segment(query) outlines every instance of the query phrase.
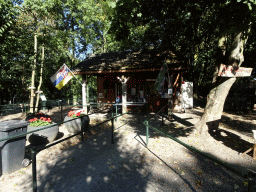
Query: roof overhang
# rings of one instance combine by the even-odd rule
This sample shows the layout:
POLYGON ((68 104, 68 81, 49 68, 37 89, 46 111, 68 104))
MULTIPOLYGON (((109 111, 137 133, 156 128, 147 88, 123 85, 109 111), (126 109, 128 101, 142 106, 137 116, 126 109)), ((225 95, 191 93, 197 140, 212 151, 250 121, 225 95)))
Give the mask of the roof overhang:
MULTIPOLYGON (((90 71, 74 72, 74 74, 97 74, 114 73, 130 73, 145 72, 149 72, 160 71, 160 68, 156 68, 158 69, 128 69, 112 70, 106 70, 90 71)), ((170 69, 173 71, 177 71, 186 70, 188 69, 183 67, 177 67, 179 68, 174 68, 170 69)))
POLYGON ((131 52, 125 52, 109 53, 105 53, 94 55, 86 59, 71 69, 74 74, 93 74, 98 75, 96 74, 113 73, 127 73, 146 72, 150 72, 159 71, 163 65, 164 61, 167 63, 169 70, 175 71, 180 70, 185 70, 187 65, 182 61, 178 61, 175 55, 170 51, 160 52, 156 50, 145 50, 147 51, 131 52))

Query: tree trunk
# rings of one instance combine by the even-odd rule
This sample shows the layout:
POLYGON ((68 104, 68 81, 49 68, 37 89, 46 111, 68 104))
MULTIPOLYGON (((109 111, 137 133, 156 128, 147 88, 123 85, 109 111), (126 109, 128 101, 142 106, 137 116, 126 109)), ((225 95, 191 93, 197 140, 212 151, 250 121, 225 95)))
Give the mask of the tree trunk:
MULTIPOLYGON (((222 60, 218 58, 216 62, 216 68, 213 79, 213 87, 210 91, 207 97, 207 103, 203 114, 200 120, 196 125, 196 130, 199 134, 204 133, 214 134, 218 133, 219 122, 220 122, 224 106, 225 101, 229 91, 236 79, 235 77, 219 77, 218 74, 222 60)), ((243 53, 243 49, 246 43, 246 39, 242 39, 242 33, 238 33, 240 34, 235 35, 230 48, 229 49, 224 45, 227 51, 226 54, 229 53, 227 56, 228 60, 226 64, 235 67, 240 67, 244 60, 243 53)), ((222 53, 222 56, 224 56, 226 52, 222 53)))
POLYGON ((212 89, 209 93, 207 97, 207 103, 203 114, 201 118, 196 127, 197 127, 200 134, 207 131, 207 127, 210 134, 216 131, 218 128, 222 113, 225 101, 226 98, 231 87, 236 80, 236 78, 221 78, 221 79, 217 86, 212 89))
POLYGON ((30 90, 31 88, 30 104, 30 113, 33 113, 34 111, 34 99, 35 95, 34 91, 35 87, 35 75, 36 65, 37 49, 37 35, 35 32, 34 40, 35 44, 34 42, 34 64, 32 70, 31 85, 30 90))
POLYGON ((39 102, 40 96, 39 98, 40 94, 40 91, 43 79, 42 74, 43 76, 43 72, 44 58, 44 45, 43 43, 42 50, 42 59, 41 64, 40 75, 40 79, 37 91, 37 95, 36 106, 36 111, 39 112, 39 102))

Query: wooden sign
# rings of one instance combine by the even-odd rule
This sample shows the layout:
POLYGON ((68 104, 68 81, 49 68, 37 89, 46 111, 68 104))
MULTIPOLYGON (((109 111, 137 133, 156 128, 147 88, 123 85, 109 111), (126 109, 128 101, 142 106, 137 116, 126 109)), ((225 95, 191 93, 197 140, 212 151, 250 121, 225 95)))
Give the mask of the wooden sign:
POLYGON ((43 101, 47 101, 46 96, 44 95, 40 95, 41 100, 43 101))
POLYGON ((252 70, 254 68, 246 68, 244 67, 234 68, 231 66, 227 66, 223 64, 221 64, 220 69, 218 75, 218 76, 225 77, 247 77, 251 76, 252 70))

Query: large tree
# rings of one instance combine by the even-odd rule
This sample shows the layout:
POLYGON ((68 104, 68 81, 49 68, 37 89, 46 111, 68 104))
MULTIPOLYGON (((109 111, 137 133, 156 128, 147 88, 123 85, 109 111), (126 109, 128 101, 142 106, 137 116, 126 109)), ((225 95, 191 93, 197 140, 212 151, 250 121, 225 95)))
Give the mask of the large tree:
POLYGON ((116 35, 116 39, 124 41, 133 41, 142 43, 141 48, 147 48, 152 47, 165 50, 167 49, 171 50, 178 56, 182 58, 186 58, 190 60, 191 70, 193 73, 193 81, 199 82, 201 77, 212 78, 210 91, 207 97, 207 102, 204 113, 201 118, 196 127, 199 132, 206 132, 208 127, 210 131, 217 128, 222 113, 225 100, 230 89, 236 79, 235 78, 219 77, 218 72, 221 64, 231 65, 235 68, 240 67, 244 60, 243 52, 248 37, 253 30, 255 17, 255 1, 249 0, 239 0, 235 1, 221 0, 223 1, 201 0, 192 1, 182 0, 178 1, 172 0, 154 1, 156 0, 144 0, 140 1, 132 0, 121 0, 116 2, 115 13, 112 20, 111 32, 116 35), (138 38, 132 34, 134 28, 141 29, 140 31, 143 35, 138 38))
POLYGON ((251 32, 255 15, 255 1, 246 1, 242 2, 239 0, 238 1, 226 2, 226 4, 219 4, 217 8, 218 8, 218 13, 216 19, 220 20, 216 25, 219 29, 219 45, 218 43, 219 50, 216 54, 216 60, 215 71, 213 76, 212 87, 207 97, 207 103, 203 114, 200 121, 196 124, 199 132, 200 133, 208 131, 215 134, 214 132, 218 133, 218 128, 222 113, 225 101, 231 87, 237 79, 234 77, 224 77, 218 76, 221 64, 231 66, 235 69, 240 67, 244 61, 244 49, 248 38, 251 32), (226 17, 222 14, 225 13, 226 17))

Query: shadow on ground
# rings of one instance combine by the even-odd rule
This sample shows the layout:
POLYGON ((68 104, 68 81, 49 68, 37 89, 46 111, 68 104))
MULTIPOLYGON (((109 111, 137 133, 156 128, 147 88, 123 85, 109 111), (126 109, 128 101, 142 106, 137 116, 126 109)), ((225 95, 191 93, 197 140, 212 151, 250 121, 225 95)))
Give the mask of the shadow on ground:
MULTIPOLYGON (((96 134, 85 141, 62 151, 55 154, 47 154, 41 161, 40 152, 38 155, 40 160, 37 161, 37 165, 38 191, 128 191, 133 188, 137 191, 146 191, 148 178, 151 174, 148 172, 143 170, 143 167, 148 166, 143 154, 139 149, 138 144, 133 146, 133 150, 129 147, 120 149, 119 144, 111 144, 111 135, 108 129, 96 135, 96 134)), ((31 175, 27 175, 15 186, 19 186, 19 191, 31 191, 31 175)), ((117 143, 124 138, 120 137, 115 138, 115 142, 117 143)))
MULTIPOLYGON (((250 143, 243 139, 239 136, 229 131, 221 129, 218 130, 220 131, 211 134, 212 137, 218 141, 220 141, 226 146, 238 152, 238 153, 242 153, 244 152, 253 146, 255 144, 250 143)), ((252 156, 252 153, 249 153, 250 156, 252 156)))
MULTIPOLYGON (((77 144, 68 148, 61 148, 42 155, 38 154, 37 169, 38 191, 50 192, 65 191, 211 191, 215 190, 220 191, 230 191, 234 190, 234 186, 241 191, 245 191, 246 189, 242 182, 243 180, 229 171, 209 160, 187 149, 170 139, 162 144, 161 140, 168 137, 163 137, 160 133, 150 130, 150 138, 156 138, 155 142, 160 141, 160 148, 157 149, 145 148, 145 141, 146 129, 143 123, 146 118, 141 116, 138 124, 137 114, 126 116, 125 124, 121 125, 115 122, 115 144, 111 144, 111 130, 109 126, 99 130, 88 130, 88 135, 91 134, 86 141, 77 144)), ((158 116, 150 120, 150 125, 154 126, 164 132, 170 134, 174 137, 186 137, 193 131, 193 127, 185 119, 177 118, 170 121, 166 121, 162 126, 162 118, 158 116)), ((11 183, 8 186, 15 190, 22 191, 32 191, 32 179, 31 172, 29 172, 19 177, 19 181, 11 183)))
MULTIPOLYGON (((125 124, 120 125, 114 128, 116 129, 120 129, 126 125, 133 127, 135 132, 140 135, 144 135, 146 134, 146 130, 145 121, 149 119, 149 125, 167 134, 169 134, 173 136, 174 137, 183 137, 187 136, 191 133, 192 133, 194 129, 193 124, 187 121, 187 120, 191 118, 184 119, 177 117, 179 116, 173 115, 173 119, 168 120, 167 115, 166 116, 165 114, 163 119, 161 115, 150 114, 148 118, 145 116, 140 116, 138 121, 138 114, 137 116, 136 112, 134 116, 130 116, 124 117, 127 119, 125 124)), ((150 128, 149 130, 150 136, 151 137, 155 138, 156 137, 162 136, 162 134, 150 128)))
MULTIPOLYGON (((243 114, 236 112, 229 112, 223 113, 221 118, 220 125, 228 129, 234 130, 239 132, 244 135, 251 135, 252 131, 250 130, 256 129, 256 125, 249 120, 255 120, 256 115, 256 111, 255 110, 253 111, 248 111, 247 113, 243 113, 243 114), (227 114, 229 114, 242 117, 241 118, 241 120, 232 118, 230 115, 227 114)), ((196 110, 192 110, 192 113, 197 114, 195 115, 202 116, 204 112, 196 110)))

